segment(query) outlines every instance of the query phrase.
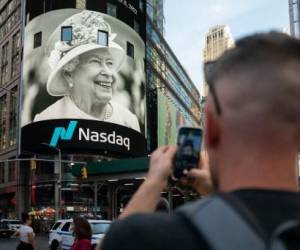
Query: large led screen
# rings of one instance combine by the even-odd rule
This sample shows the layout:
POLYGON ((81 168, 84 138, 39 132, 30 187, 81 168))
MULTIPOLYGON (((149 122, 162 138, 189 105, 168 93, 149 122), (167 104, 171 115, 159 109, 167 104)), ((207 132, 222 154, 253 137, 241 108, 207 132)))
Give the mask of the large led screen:
POLYGON ((141 37, 130 27, 116 18, 98 12, 72 9, 64 9, 49 12, 35 18, 26 25, 24 42, 21 126, 21 151, 29 151, 34 152, 42 150, 47 145, 58 148, 69 153, 102 153, 100 152, 133 156, 146 154, 145 123, 145 73, 144 68, 145 46, 141 37))
POLYGON ((171 100, 172 97, 166 95, 159 91, 158 92, 158 146, 167 145, 173 145, 177 143, 177 134, 180 127, 185 126, 197 126, 197 124, 188 120, 184 116, 171 100))

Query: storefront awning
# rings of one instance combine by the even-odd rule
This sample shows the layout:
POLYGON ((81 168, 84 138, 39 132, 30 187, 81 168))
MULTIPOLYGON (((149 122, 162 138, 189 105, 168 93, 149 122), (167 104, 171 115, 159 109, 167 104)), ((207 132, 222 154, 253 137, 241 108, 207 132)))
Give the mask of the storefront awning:
MULTIPOLYGON (((86 167, 88 176, 104 175, 117 174, 126 173, 143 172, 147 171, 149 163, 149 158, 147 157, 143 157, 141 158, 134 158, 122 160, 105 161, 89 163, 86 167)), ((75 164, 72 168, 72 175, 78 177, 82 176, 82 171, 83 165, 75 164)))

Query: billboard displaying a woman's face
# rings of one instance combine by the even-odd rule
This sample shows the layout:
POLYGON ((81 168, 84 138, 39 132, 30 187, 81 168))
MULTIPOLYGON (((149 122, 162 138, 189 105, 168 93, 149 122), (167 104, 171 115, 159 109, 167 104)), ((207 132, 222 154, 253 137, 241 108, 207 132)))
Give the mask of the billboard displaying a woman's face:
POLYGON ((22 150, 39 150, 41 143, 50 143, 53 138, 55 129, 59 127, 63 129, 61 134, 57 135, 57 145, 51 145, 74 153, 83 151, 93 153, 99 150, 113 153, 140 154, 139 144, 145 144, 145 75, 144 68, 145 46, 143 41, 137 33, 127 25, 115 18, 98 12, 72 9, 65 9, 49 12, 34 19, 25 27, 23 70, 23 92, 21 118, 22 136, 21 140, 22 150), (78 141, 80 129, 95 129, 88 133, 109 134, 114 132, 123 138, 131 139, 131 150, 124 149, 116 142, 108 144, 108 140, 96 140, 96 136, 83 142, 78 141), (65 139, 70 121, 76 121, 75 136, 70 139, 65 139), (31 133, 35 134, 36 140, 33 144, 28 142, 31 133))

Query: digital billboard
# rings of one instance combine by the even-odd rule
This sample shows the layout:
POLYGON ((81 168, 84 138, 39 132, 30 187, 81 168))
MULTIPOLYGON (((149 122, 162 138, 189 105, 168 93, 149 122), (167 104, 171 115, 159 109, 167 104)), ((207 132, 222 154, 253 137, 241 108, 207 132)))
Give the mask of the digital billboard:
POLYGON ((179 128, 183 126, 197 126, 197 124, 189 121, 184 116, 178 108, 172 103, 171 98, 173 97, 168 97, 160 91, 158 91, 158 146, 167 145, 173 145, 177 143, 177 133, 179 128))
POLYGON ((49 12, 33 19, 26 25, 24 41, 22 98, 21 113, 21 151, 39 152, 44 150, 46 144, 58 148, 67 153, 89 153, 93 154, 104 152, 110 154, 132 156, 146 154, 145 123, 145 73, 144 68, 145 46, 144 41, 131 27, 117 19, 108 15, 93 11, 72 9, 64 9, 49 12))

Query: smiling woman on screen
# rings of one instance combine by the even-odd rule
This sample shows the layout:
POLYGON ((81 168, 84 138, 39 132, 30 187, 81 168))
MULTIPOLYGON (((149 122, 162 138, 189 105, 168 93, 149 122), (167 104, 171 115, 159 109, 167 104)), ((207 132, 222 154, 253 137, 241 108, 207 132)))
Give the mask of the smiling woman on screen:
POLYGON ((140 131, 140 129, 137 117, 126 108, 112 101, 113 93, 116 82, 115 74, 119 71, 125 60, 125 53, 122 47, 113 41, 117 35, 111 32, 111 26, 104 20, 102 16, 94 12, 88 12, 84 11, 74 15, 66 20, 53 32, 48 41, 48 46, 49 56, 48 61, 52 70, 47 82, 47 91, 52 96, 63 96, 63 97, 34 117, 34 121, 54 119, 88 119, 109 122, 125 126, 140 131), (69 40, 64 40, 63 30, 66 29, 69 40))

